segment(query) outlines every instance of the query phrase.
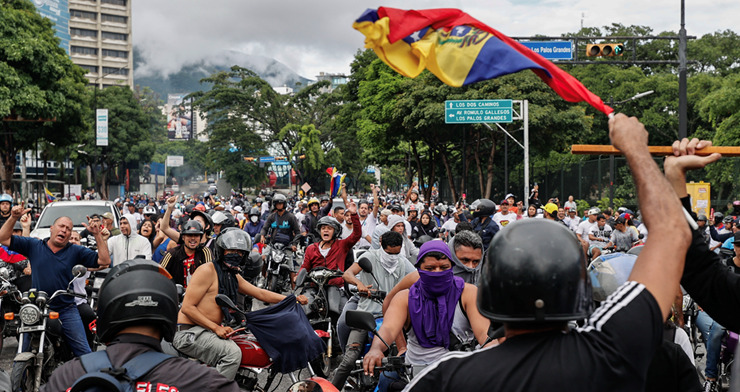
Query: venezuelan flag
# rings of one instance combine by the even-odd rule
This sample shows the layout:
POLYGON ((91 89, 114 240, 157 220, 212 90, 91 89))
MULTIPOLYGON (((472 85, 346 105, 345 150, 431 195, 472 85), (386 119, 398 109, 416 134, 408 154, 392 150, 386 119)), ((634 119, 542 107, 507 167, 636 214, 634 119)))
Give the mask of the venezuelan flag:
POLYGON ((330 167, 325 171, 331 176, 330 185, 330 196, 333 200, 339 193, 341 187, 346 176, 346 174, 342 173, 338 173, 336 167, 330 167))
POLYGON ((48 202, 50 203, 56 200, 56 198, 45 186, 44 189, 47 201, 48 202))
POLYGON ((585 101, 598 110, 608 115, 614 110, 602 102, 601 98, 591 92, 575 78, 535 52, 457 9, 402 10, 380 6, 377 10, 369 9, 354 22, 353 27, 365 35, 365 47, 373 49, 380 58, 400 74, 414 78, 427 68, 447 85, 457 87, 529 69, 536 74, 566 101, 573 102, 585 101))

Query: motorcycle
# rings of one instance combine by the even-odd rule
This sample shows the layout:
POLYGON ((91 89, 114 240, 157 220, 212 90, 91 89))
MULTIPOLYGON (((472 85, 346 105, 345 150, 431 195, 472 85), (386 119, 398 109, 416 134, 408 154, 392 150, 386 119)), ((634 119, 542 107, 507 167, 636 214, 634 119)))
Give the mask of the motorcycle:
POLYGON ((341 313, 339 306, 341 293, 337 290, 329 290, 328 281, 334 278, 342 277, 343 271, 333 270, 323 267, 317 267, 308 272, 301 270, 296 283, 297 293, 304 295, 309 299, 309 303, 302 306, 309 322, 326 344, 327 350, 320 358, 312 362, 316 372, 323 377, 328 377, 335 364, 334 363, 337 357, 333 352, 341 352, 336 333, 336 323, 341 313))
MULTIPOLYGON (((0 311, 4 314, 15 314, 19 312, 21 305, 21 293, 14 284, 16 277, 12 275, 13 267, 0 266, 0 311)), ((18 337, 19 320, 14 319, 8 320, 4 317, 0 322, 0 328, 2 331, 2 337, 0 343, 0 350, 2 350, 4 338, 11 336, 18 337)), ((0 262, 2 264, 6 263, 0 262)))
POLYGON ((99 290, 108 273, 111 269, 109 268, 97 271, 92 271, 86 281, 86 285, 85 289, 89 297, 89 301, 90 307, 96 310, 95 302, 97 302, 99 295, 99 290))
MULTIPOLYGON (((352 376, 356 377, 356 383, 351 390, 355 391, 364 392, 375 391, 380 379, 380 373, 385 372, 390 372, 395 373, 399 380, 391 382, 387 389, 390 391, 400 391, 410 382, 413 377, 413 366, 409 364, 405 363, 405 358, 397 355, 390 355, 383 359, 381 366, 376 366, 373 376, 365 375, 362 358, 356 361, 356 369, 351 372, 352 376)), ((383 342, 390 352, 393 352, 391 346, 381 338, 378 334, 376 319, 371 313, 362 311, 352 310, 347 310, 346 315, 347 325, 353 328, 369 331, 383 342)))
MULTIPOLYGON (((241 363, 235 380, 240 387, 247 390, 268 391, 278 373, 272 369, 273 361, 252 333, 244 328, 238 328, 228 337, 237 344, 242 353, 241 363), (258 374, 266 370, 268 374, 264 385, 258 385, 258 374)), ((338 391, 326 380, 316 375, 310 363, 306 363, 307 367, 311 376, 306 380, 298 380, 293 371, 288 374, 293 384, 290 390, 332 391, 338 391), (306 386, 319 387, 314 389, 305 389, 306 386), (304 389, 300 389, 302 384, 304 389)), ((239 309, 228 296, 220 294, 216 296, 216 302, 220 307, 227 308, 246 317, 246 313, 239 309)))
MULTIPOLYGON (((22 294, 21 300, 22 306, 17 314, 5 313, 5 320, 20 319, 18 343, 18 351, 13 361, 11 377, 12 391, 37 391, 42 383, 46 382, 56 368, 63 363, 75 357, 64 339, 58 313, 51 310, 47 305, 56 298, 63 295, 85 297, 81 294, 75 294, 72 290, 73 279, 69 284, 66 290, 58 290, 50 296, 45 292, 32 289, 22 294), (30 351, 23 352, 24 343, 26 339, 30 339, 30 351)), ((83 276, 87 271, 86 267, 77 264, 72 271, 75 279, 83 276)))
POLYGON ((275 242, 270 245, 266 260, 266 275, 265 280, 261 281, 258 287, 263 288, 273 292, 280 293, 286 292, 292 290, 290 274, 292 270, 293 259, 288 254, 286 249, 289 245, 275 242))
MULTIPOLYGON (((262 258, 259 252, 254 250, 250 252, 246 265, 242 268, 241 275, 246 281, 255 286, 259 285, 263 263, 262 258)), ((253 297, 249 296, 244 296, 243 305, 244 311, 249 312, 252 308, 253 297)))
POLYGON ((734 358, 739 339, 739 335, 731 331, 725 330, 722 339, 720 355, 720 359, 718 365, 718 376, 717 380, 721 391, 729 390, 731 376, 731 370, 733 366, 734 358))

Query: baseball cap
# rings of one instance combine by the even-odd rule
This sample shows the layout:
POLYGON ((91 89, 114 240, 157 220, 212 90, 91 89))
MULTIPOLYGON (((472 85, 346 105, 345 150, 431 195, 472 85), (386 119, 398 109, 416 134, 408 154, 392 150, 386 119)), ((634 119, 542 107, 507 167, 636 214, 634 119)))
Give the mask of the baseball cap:
POLYGON ((735 234, 734 232, 734 239, 733 244, 740 244, 740 232, 736 232, 735 234))
POLYGON ((508 205, 509 204, 507 199, 506 198, 504 199, 500 202, 500 204, 504 204, 508 205))
POLYGON ((506 195, 504 199, 512 198, 516 199, 515 195, 511 193, 510 193, 506 195))
POLYGON ((102 218, 107 219, 113 220, 113 214, 110 212, 106 212, 99 216, 102 216, 102 218))
POLYGON ((595 207, 593 208, 592 208, 588 211, 588 215, 597 215, 601 212, 599 208, 595 207))
POLYGON ((552 213, 557 211, 558 209, 557 205, 553 203, 547 203, 543 208, 548 214, 552 214, 552 213))
POLYGON ((389 216, 393 213, 392 212, 391 210, 386 208, 381 211, 381 215, 388 216, 389 216))
POLYGON ((243 210, 241 206, 236 206, 232 209, 238 212, 243 212, 243 210))

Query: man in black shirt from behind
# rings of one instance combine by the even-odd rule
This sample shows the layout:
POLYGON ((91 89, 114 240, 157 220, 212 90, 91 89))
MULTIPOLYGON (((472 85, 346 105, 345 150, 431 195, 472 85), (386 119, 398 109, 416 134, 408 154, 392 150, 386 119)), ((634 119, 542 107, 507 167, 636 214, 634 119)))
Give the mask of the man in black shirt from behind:
MULTIPOLYGON (((148 260, 138 259, 123 262, 113 267, 101 287, 98 309, 97 331, 102 341, 107 344, 106 352, 113 368, 110 374, 115 374, 120 382, 126 380, 124 372, 119 372, 123 364, 147 352, 162 352, 160 340, 171 341, 175 332, 178 303, 175 285, 167 277, 168 273, 157 264, 148 260)), ((165 360, 137 379, 128 381, 139 391, 167 391, 171 392, 202 391, 240 391, 236 383, 223 377, 215 370, 184 358, 172 357, 165 360)), ((84 367, 79 357, 56 369, 46 385, 42 386, 41 391, 66 391, 77 380, 91 370, 84 367)))
POLYGON ((624 153, 631 168, 645 222, 650 230, 650 239, 637 260, 628 281, 591 314, 591 287, 586 270, 585 258, 575 236, 565 226, 543 220, 524 220, 507 225, 492 241, 483 266, 478 295, 478 305, 483 315, 504 324, 506 340, 498 346, 471 353, 453 353, 422 371, 408 386, 409 391, 465 391, 482 390, 511 391, 565 390, 572 391, 643 391, 648 367, 662 339, 662 325, 669 312, 682 271, 691 236, 680 202, 648 151, 646 129, 637 119, 618 114, 609 121, 610 137, 613 145, 624 153), (583 328, 569 329, 567 322, 589 317, 583 328))

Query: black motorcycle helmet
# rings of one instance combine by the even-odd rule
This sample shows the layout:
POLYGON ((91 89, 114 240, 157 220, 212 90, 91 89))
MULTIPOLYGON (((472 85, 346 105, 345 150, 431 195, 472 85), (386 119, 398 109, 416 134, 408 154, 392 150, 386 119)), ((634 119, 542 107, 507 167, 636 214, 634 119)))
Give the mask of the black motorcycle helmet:
POLYGON ((285 195, 278 193, 273 198, 271 202, 272 206, 275 207, 278 203, 282 203, 283 205, 283 209, 287 209, 287 200, 285 196, 285 195))
POLYGON ((201 224, 197 221, 190 219, 185 225, 180 235, 194 234, 201 235, 204 233, 201 224))
POLYGON ((224 250, 239 250, 244 252, 244 256, 240 265, 244 265, 252 247, 252 242, 248 233, 235 227, 230 227, 221 232, 216 241, 216 257, 219 258, 224 254, 224 250))
POLYGON ((127 327, 137 325, 154 325, 160 327, 164 340, 171 341, 175 332, 175 326, 179 308, 176 288, 169 273, 158 264, 150 260, 136 259, 123 262, 111 268, 100 288, 97 312, 97 332, 102 342, 107 343, 114 339, 117 333, 127 327))
POLYGON ((488 199, 479 199, 475 210, 473 213, 473 217, 478 218, 478 217, 489 216, 496 212, 496 206, 494 202, 488 199))
POLYGON ((251 208, 248 214, 248 217, 256 216, 259 217, 261 216, 260 210, 258 208, 254 207, 252 208, 251 208))
POLYGON ((477 301, 480 312, 486 317, 499 322, 524 323, 564 322, 588 317, 592 310, 592 288, 586 272, 587 265, 582 248, 574 233, 561 224, 543 219, 519 220, 506 226, 496 234, 490 244, 482 267, 477 301))
POLYGON ((330 216, 326 216, 319 219, 316 228, 319 233, 322 226, 331 226, 334 230, 332 239, 337 239, 340 235, 342 231, 341 227, 339 223, 336 218, 330 216))

